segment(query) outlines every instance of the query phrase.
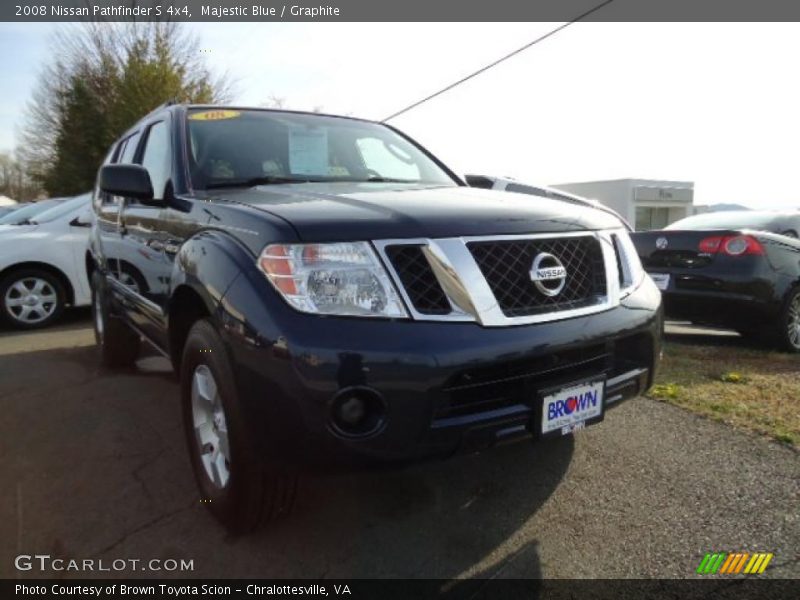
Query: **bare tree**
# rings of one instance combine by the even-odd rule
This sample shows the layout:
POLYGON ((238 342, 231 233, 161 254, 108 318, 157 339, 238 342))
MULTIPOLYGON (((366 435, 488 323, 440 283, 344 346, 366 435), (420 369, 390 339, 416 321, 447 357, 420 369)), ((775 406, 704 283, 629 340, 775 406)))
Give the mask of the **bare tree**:
POLYGON ((97 167, 111 143, 142 116, 167 100, 209 103, 226 101, 230 94, 230 84, 226 75, 214 76, 205 65, 197 39, 176 22, 118 23, 91 22, 66 26, 57 32, 52 41, 54 59, 43 71, 27 108, 19 153, 32 178, 42 183, 51 194, 78 193, 91 187, 97 167))

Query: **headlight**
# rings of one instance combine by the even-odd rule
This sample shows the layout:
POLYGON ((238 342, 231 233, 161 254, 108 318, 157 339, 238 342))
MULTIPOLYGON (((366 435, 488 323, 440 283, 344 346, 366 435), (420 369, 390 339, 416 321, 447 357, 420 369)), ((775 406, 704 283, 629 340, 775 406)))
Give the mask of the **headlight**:
POLYGON ((278 292, 297 310, 308 313, 337 315, 404 318, 408 316, 398 295, 384 268, 368 243, 350 243, 304 244, 275 244, 267 246, 262 252, 258 260, 258 265, 278 292))

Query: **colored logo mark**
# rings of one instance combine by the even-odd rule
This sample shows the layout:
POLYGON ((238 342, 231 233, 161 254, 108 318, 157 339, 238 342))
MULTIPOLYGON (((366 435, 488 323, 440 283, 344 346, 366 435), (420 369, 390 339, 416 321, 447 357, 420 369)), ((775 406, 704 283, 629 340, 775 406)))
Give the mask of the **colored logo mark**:
POLYGON ((706 553, 696 571, 699 574, 759 574, 763 573, 775 554, 772 553, 706 553))

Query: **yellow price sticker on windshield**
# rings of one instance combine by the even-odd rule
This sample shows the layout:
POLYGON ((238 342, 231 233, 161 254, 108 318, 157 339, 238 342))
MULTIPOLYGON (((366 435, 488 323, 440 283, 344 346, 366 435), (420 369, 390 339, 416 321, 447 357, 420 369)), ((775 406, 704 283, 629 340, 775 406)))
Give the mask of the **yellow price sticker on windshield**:
POLYGON ((240 111, 230 110, 213 110, 211 111, 200 112, 189 114, 188 119, 192 120, 207 121, 231 119, 239 117, 242 113, 240 111))

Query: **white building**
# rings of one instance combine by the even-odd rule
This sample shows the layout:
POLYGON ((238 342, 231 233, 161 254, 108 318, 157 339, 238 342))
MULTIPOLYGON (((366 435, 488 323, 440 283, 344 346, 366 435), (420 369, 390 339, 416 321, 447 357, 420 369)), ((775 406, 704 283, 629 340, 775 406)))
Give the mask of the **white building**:
POLYGON ((635 230, 640 231, 662 228, 671 223, 693 214, 693 182, 637 179, 612 180, 558 184, 551 186, 577 195, 595 199, 615 210, 628 220, 635 230))

